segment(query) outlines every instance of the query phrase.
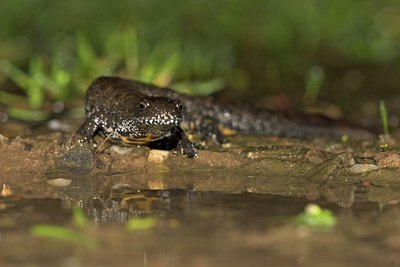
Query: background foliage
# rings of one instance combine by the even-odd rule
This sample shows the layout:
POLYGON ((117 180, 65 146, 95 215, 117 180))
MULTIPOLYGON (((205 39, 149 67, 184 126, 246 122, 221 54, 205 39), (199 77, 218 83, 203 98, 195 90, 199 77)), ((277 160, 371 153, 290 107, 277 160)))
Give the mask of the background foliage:
POLYGON ((90 81, 100 75, 119 75, 151 82, 161 85, 170 85, 181 91, 198 95, 207 95, 224 88, 232 97, 245 95, 249 100, 258 99, 267 94, 279 94, 290 95, 293 105, 314 105, 321 100, 327 100, 348 109, 353 107, 353 99, 369 96, 373 98, 396 94, 398 87, 400 45, 400 3, 395 0, 370 1, 356 0, 300 0, 288 0, 284 1, 264 0, 246 1, 242 0, 142 1, 71 0, 67 1, 33 0, 2 0, 0 4, 0 95, 1 111, 13 117, 28 119, 47 119, 52 113, 63 111, 65 104, 68 108, 74 100, 82 98, 90 81))

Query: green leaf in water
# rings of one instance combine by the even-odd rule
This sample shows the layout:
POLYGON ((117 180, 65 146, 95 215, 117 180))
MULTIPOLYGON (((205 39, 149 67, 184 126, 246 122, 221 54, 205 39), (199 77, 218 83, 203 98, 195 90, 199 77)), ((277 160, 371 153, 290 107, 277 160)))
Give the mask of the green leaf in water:
POLYGON ((300 225, 304 225, 319 228, 317 227, 326 228, 330 228, 334 226, 336 222, 336 220, 334 216, 330 210, 324 209, 319 206, 315 204, 309 204, 305 207, 305 211, 300 214, 295 218, 295 222, 300 225))
POLYGON ((36 224, 31 229, 31 234, 36 237, 43 237, 72 243, 78 245, 82 245, 82 246, 94 249, 99 246, 96 240, 94 240, 84 235, 72 230, 66 228, 55 225, 41 224, 36 224))
POLYGON ((126 226, 129 231, 142 230, 150 229, 153 228, 156 223, 156 219, 154 218, 133 218, 129 220, 126 226))
POLYGON ((86 228, 89 224, 88 218, 87 217, 84 213, 83 209, 78 207, 73 209, 73 220, 74 224, 81 228, 86 228))

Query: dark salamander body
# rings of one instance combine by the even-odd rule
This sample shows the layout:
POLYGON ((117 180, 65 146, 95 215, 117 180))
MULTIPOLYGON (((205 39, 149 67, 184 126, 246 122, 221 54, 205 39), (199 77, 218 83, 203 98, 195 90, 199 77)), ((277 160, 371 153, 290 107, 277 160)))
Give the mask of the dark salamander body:
POLYGON ((261 135, 271 135, 300 138, 315 138, 322 137, 338 139, 345 135, 352 140, 369 140, 377 137, 375 133, 355 124, 330 119, 319 115, 289 114, 251 105, 224 103, 217 102, 211 97, 204 98, 185 96, 167 88, 160 88, 154 85, 139 82, 115 77, 100 77, 93 82, 88 89, 85 108, 87 119, 78 131, 88 142, 97 133, 115 142, 122 144, 146 144, 153 147, 168 148, 178 147, 184 156, 193 157, 196 153, 196 148, 188 139, 185 132, 199 136, 202 141, 212 140, 218 144, 227 143, 226 134, 239 133, 261 135))

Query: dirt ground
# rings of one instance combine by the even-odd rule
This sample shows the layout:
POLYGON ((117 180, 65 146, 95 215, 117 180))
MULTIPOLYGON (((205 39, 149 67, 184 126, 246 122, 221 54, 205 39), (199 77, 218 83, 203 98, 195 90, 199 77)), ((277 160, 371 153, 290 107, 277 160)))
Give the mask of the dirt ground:
POLYGON ((0 138, 0 181, 21 194, 33 197, 61 197, 65 194, 72 195, 78 199, 83 197, 89 190, 79 190, 95 184, 98 192, 117 184, 128 184, 134 189, 191 189, 199 191, 213 191, 229 193, 237 193, 246 192, 317 199, 322 197, 343 207, 351 207, 355 201, 366 201, 387 204, 399 203, 400 197, 400 150, 396 148, 396 142, 386 138, 372 142, 356 143, 346 143, 323 140, 308 141, 269 137, 238 136, 231 138, 230 144, 222 148, 216 147, 200 150, 196 158, 188 159, 173 151, 150 150, 146 147, 136 147, 126 148, 103 144, 94 152, 90 145, 69 145, 70 134, 56 132, 30 137, 0 138))

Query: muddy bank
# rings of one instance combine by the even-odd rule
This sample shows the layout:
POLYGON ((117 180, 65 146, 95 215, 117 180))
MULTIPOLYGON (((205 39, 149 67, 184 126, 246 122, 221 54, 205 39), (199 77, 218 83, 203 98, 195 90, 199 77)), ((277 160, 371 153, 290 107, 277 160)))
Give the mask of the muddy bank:
POLYGON ((315 199, 322 197, 343 207, 351 207, 355 201, 371 201, 381 203, 398 203, 400 199, 400 151, 395 149, 382 152, 378 144, 368 143, 353 145, 316 140, 309 142, 268 137, 234 137, 229 147, 200 150, 197 157, 193 159, 185 158, 173 151, 165 151, 151 150, 146 147, 122 148, 103 143, 95 154, 89 146, 66 146, 70 136, 59 133, 54 133, 32 137, 8 139, 2 136, 0 144, 0 182, 8 186, 19 195, 29 195, 29 197, 41 197, 81 199, 108 192, 113 188, 123 185, 128 186, 133 190, 191 189, 199 191, 214 191, 230 193, 248 192, 315 199))

